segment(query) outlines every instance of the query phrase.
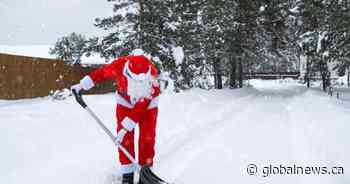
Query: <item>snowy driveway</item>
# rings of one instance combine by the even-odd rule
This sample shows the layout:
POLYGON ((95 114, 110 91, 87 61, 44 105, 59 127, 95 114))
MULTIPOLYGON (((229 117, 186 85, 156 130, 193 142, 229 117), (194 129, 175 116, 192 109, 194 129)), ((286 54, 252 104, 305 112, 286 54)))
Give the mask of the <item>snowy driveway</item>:
MULTIPOLYGON (((308 90, 294 83, 283 83, 276 81, 252 81, 253 88, 234 90, 206 91, 195 89, 184 93, 163 95, 161 100, 157 142, 157 154, 155 170, 159 175, 176 183, 236 183, 253 184, 258 183, 281 184, 311 184, 334 183, 345 184, 350 182, 350 176, 347 171, 350 167, 349 150, 350 110, 348 102, 341 102, 329 97, 322 93, 314 90, 308 90), (263 177, 262 168, 270 165, 287 166, 294 165, 302 166, 343 166, 344 175, 271 175, 263 177), (250 176, 247 172, 248 164, 255 164, 258 168, 257 176, 250 176)), ((74 184, 92 184, 111 183, 111 177, 119 172, 114 149, 108 139, 92 120, 71 98, 64 101, 52 101, 46 97, 32 100, 0 101, 0 143, 1 147, 0 168, 0 183, 13 184, 29 183, 42 184, 74 184)), ((86 100, 110 127, 114 130, 114 94, 86 96, 86 100)))

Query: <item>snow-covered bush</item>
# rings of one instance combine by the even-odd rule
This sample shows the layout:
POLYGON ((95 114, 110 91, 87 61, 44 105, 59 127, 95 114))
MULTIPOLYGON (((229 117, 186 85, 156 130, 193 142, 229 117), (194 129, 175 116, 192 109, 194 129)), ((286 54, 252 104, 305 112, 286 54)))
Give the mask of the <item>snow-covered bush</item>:
POLYGON ((50 91, 49 95, 52 99, 53 100, 64 100, 68 97, 72 95, 70 90, 66 88, 65 89, 53 91, 50 91))

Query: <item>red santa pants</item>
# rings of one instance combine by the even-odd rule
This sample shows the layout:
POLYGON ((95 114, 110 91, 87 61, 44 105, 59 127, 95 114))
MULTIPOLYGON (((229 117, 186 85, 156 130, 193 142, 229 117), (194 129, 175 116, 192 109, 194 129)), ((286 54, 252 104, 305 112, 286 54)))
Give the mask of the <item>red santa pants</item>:
MULTIPOLYGON (((146 111, 142 116, 140 122, 137 122, 139 126, 139 130, 138 151, 139 152, 138 159, 140 165, 142 166, 146 164, 151 165, 153 164, 153 159, 155 154, 154 145, 155 147, 156 125, 158 112, 158 108, 156 107, 146 111)), ((131 162, 122 151, 118 148, 119 156, 119 160, 122 166, 122 173, 128 173, 133 172, 135 168, 131 162)), ((129 152, 135 159, 134 142, 134 131, 126 133, 123 139, 122 144, 129 152)), ((116 113, 117 119, 117 132, 124 127, 121 123, 128 113, 130 109, 118 104, 116 113)))

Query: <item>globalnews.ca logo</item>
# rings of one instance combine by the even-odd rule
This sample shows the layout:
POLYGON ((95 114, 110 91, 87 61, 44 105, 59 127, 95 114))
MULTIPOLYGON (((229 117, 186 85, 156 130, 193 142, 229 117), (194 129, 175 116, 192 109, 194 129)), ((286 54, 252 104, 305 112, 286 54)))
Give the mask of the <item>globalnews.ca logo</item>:
POLYGON ((344 168, 341 166, 334 166, 330 167, 324 166, 302 166, 294 164, 290 165, 285 165, 281 164, 275 165, 269 164, 271 165, 264 166, 260 168, 255 164, 249 164, 247 167, 247 172, 249 175, 260 176, 265 178, 274 175, 336 175, 344 175, 344 168))

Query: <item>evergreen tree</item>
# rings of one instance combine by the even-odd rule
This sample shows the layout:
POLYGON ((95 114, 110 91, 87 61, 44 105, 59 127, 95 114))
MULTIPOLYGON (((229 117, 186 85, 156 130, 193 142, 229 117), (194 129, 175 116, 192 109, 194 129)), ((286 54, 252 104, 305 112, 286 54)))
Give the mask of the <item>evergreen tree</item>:
MULTIPOLYGON (((237 0, 236 4, 234 11, 231 11, 230 18, 225 22, 233 23, 233 25, 226 26, 229 27, 227 37, 225 37, 225 43, 228 47, 229 54, 231 61, 231 72, 237 73, 238 87, 243 87, 243 83, 244 75, 248 70, 252 63, 252 61, 257 59, 261 56, 260 49, 261 43, 258 36, 259 31, 258 18, 259 13, 258 13, 260 5, 258 1, 253 1, 237 0), (233 70, 236 69, 236 72, 233 70)), ((229 83, 235 83, 233 80, 229 83)), ((231 76, 235 76, 232 73, 231 76)))
POLYGON ((175 63, 175 66, 173 71, 175 82, 176 87, 181 89, 185 89, 193 87, 210 88, 207 80, 210 74, 208 73, 203 56, 201 36, 202 32, 202 19, 201 8, 204 1, 178 0, 173 1, 173 14, 170 23, 173 27, 172 37, 174 38, 175 44, 174 46, 181 47, 184 53, 184 58, 182 62, 175 63))
POLYGON ((53 48, 50 48, 50 50, 49 54, 54 55, 59 59, 63 60, 70 64, 80 64, 81 62, 81 58, 84 54, 87 48, 87 44, 88 40, 82 35, 80 34, 72 33, 67 36, 65 36, 59 39, 58 40, 55 44, 53 48))
POLYGON ((174 81, 176 89, 186 89, 194 87, 211 88, 210 80, 214 77, 215 88, 223 88, 226 84, 232 88, 242 87, 245 73, 257 71, 282 72, 297 70, 300 58, 305 57, 307 61, 307 73, 305 77, 309 87, 310 78, 316 73, 320 73, 325 91, 329 84, 330 72, 328 66, 330 62, 337 63, 336 68, 340 74, 344 75, 349 70, 350 62, 349 42, 350 34, 350 6, 348 1, 336 0, 263 0, 259 1, 249 0, 213 0, 209 1, 201 0, 107 0, 113 4, 113 15, 108 17, 96 19, 95 25, 108 33, 101 37, 94 37, 87 39, 83 36, 74 33, 59 40, 50 52, 72 63, 79 63, 83 55, 88 56, 95 53, 99 53, 108 60, 127 54, 135 48, 141 48, 151 55, 152 59, 161 71, 166 71, 174 81))
POLYGON ((224 13, 224 9, 227 9, 225 0, 214 0, 212 1, 204 1, 202 7, 202 20, 203 28, 201 38, 204 54, 206 62, 211 63, 214 76, 215 88, 220 89, 223 87, 222 74, 223 76, 223 60, 222 60, 224 52, 224 37, 225 19, 226 15, 224 13))
POLYGON ((330 46, 327 55, 332 61, 337 63, 335 69, 337 69, 339 76, 347 75, 348 79, 348 87, 350 87, 350 56, 350 24, 348 20, 350 19, 350 2, 346 1, 334 1, 332 5, 329 9, 329 14, 327 17, 330 31, 332 30, 327 41, 330 46))
POLYGON ((114 9, 113 8, 114 15, 109 17, 96 19, 96 26, 110 32, 109 34, 100 39, 97 45, 91 45, 96 49, 90 49, 100 51, 104 57, 112 59, 122 55, 130 53, 133 49, 140 48, 152 56, 152 59, 160 70, 164 70, 168 71, 174 68, 173 46, 174 42, 171 35, 172 33, 172 26, 169 24, 172 13, 171 9, 172 5, 172 1, 155 0, 151 1, 141 0, 120 1, 114 0, 109 1, 113 3, 114 9))
POLYGON ((308 1, 302 1, 301 6, 300 4, 301 9, 300 14, 302 18, 302 27, 301 32, 302 30, 301 40, 302 50, 307 59, 307 73, 306 75, 308 86, 310 86, 310 80, 312 68, 314 66, 318 67, 321 76, 323 81, 323 90, 325 91, 327 87, 326 84, 327 83, 326 78, 329 72, 328 71, 327 62, 322 57, 322 53, 324 53, 326 48, 322 44, 327 33, 326 30, 327 26, 326 21, 327 7, 325 3, 317 0, 312 0, 308 1))
POLYGON ((98 43, 93 47, 99 47, 101 52, 102 56, 109 59, 113 59, 121 55, 126 54, 135 48, 140 48, 140 44, 143 36, 139 30, 142 28, 140 23, 142 20, 140 16, 141 8, 144 2, 141 0, 107 0, 113 3, 113 15, 108 17, 102 18, 96 18, 95 22, 95 26, 109 32, 109 33, 101 38, 98 43))

